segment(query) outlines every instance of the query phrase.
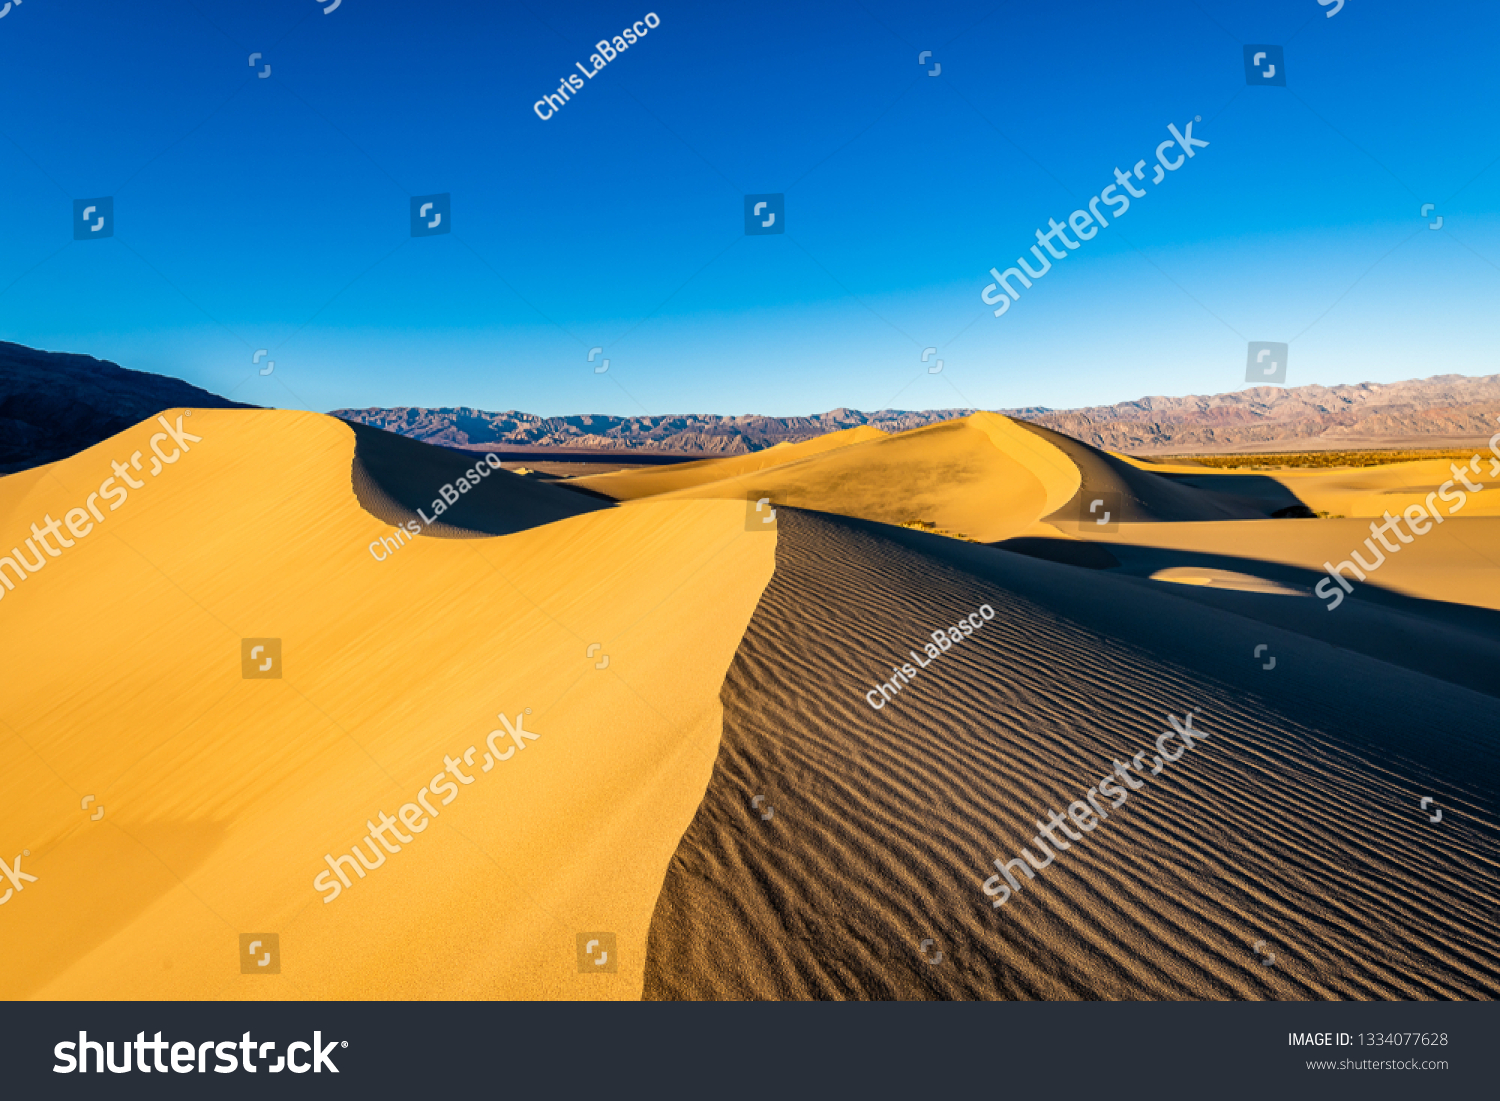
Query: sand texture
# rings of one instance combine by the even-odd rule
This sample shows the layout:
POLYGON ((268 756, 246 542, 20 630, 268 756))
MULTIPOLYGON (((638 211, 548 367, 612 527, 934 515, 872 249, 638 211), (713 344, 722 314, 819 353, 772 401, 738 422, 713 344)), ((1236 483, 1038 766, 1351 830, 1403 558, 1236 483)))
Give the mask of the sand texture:
POLYGON ((1331 612, 1315 588, 1385 514, 1423 503, 1452 473, 1435 460, 1353 470, 1258 472, 1144 464, 990 412, 888 435, 867 426, 745 455, 551 482, 500 471, 468 475, 482 459, 311 413, 210 409, 166 414, 202 439, 152 473, 153 418, 61 461, 0 478, 0 636, 0 857, 36 877, 0 903, 0 997, 53 999, 756 998, 1300 999, 1493 998, 1500 992, 1500 791, 1500 477, 1428 534, 1403 545, 1331 612), (3 562, 45 517, 87 523, 91 507, 104 518, 24 577, 3 562), (998 868, 1025 850, 1054 859, 996 907, 998 868), (280 972, 242 974, 240 937, 277 935, 280 972), (92 493, 135 453, 139 483, 116 512, 92 493), (364 839, 370 868, 334 894, 331 861, 364 839), (380 816, 411 813, 398 847, 384 851, 368 833, 380 816), (245 653, 257 639, 280 646, 276 677, 257 676, 245 653), (1100 780, 1117 767, 1141 786, 1118 805, 1100 780), (608 933, 610 967, 579 959, 581 942, 608 933), (1036 839, 1051 810, 1070 817, 1047 849, 1036 839), (987 608, 948 649, 930 638, 987 608), (1192 714, 1195 745, 1157 741, 1192 714), (1088 505, 1106 496, 1112 523, 1091 522, 1088 505))
POLYGON ((1367 998, 1494 997, 1500 948, 1492 911, 1497 888, 1495 699, 1209 607, 1109 575, 852 521, 794 513, 781 520, 776 569, 725 684, 725 744, 706 797, 671 865, 652 923, 647 998, 1367 998), (993 861, 1035 846, 1036 821, 1081 794, 1190 710, 1207 738, 1154 778, 997 910, 981 889, 993 861), (988 602, 998 615, 875 712, 863 693, 924 638, 988 602), (1417 797, 1434 792, 1449 809, 1439 830, 1417 812, 1417 797), (1269 641, 1280 661, 1274 677, 1246 658, 1254 641, 1269 641), (758 793, 775 812, 768 822, 750 804, 758 793))

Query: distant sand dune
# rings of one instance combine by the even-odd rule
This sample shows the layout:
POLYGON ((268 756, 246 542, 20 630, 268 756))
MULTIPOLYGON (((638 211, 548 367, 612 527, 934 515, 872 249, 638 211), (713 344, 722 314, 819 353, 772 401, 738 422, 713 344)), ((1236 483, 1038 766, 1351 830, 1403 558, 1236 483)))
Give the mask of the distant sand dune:
POLYGON ((572 483, 605 494, 617 500, 629 500, 687 489, 783 465, 859 443, 886 438, 886 434, 871 426, 857 426, 797 443, 784 442, 763 450, 730 457, 709 459, 675 465, 662 469, 634 470, 577 478, 572 483))
POLYGON ((1500 775, 1493 699, 1175 596, 1174 589, 853 521, 790 512, 781 520, 776 569, 724 685, 725 737, 709 790, 676 855, 652 920, 645 995, 654 998, 1491 998, 1500 992, 1496 807, 1500 775), (1030 846, 1036 819, 1074 799, 1192 707, 1209 739, 1157 777, 997 911, 980 889, 995 860, 1030 846), (878 713, 862 696, 930 632, 989 602, 998 618, 933 664, 878 713), (1273 679, 1248 653, 1266 641, 1280 660, 1273 679), (1426 794, 1446 809, 1438 827, 1417 806, 1426 794), (758 793, 775 812, 767 822, 750 805, 758 793), (1253 949, 1260 940, 1278 961, 1266 967, 1253 949))
POLYGON ((1039 439, 1018 423, 990 412, 888 436, 879 436, 821 452, 811 450, 817 440, 783 449, 775 464, 746 473, 737 458, 695 464, 692 483, 677 489, 680 469, 579 480, 581 484, 613 494, 613 485, 628 486, 628 493, 659 492, 662 499, 703 498, 745 499, 751 492, 768 494, 775 503, 896 524, 921 520, 986 543, 1018 534, 1071 498, 1079 486, 1078 468, 1049 440, 1039 439))
POLYGON ((1144 469, 1140 465, 1112 455, 1063 434, 1035 424, 1019 421, 1020 426, 1040 437, 1064 453, 1080 470, 1081 484, 1076 494, 1046 518, 1051 521, 1076 522, 1080 515, 1080 504, 1087 495, 1109 490, 1120 494, 1122 510, 1116 520, 1126 522, 1171 522, 1260 518, 1269 514, 1237 497, 1185 486, 1144 469))

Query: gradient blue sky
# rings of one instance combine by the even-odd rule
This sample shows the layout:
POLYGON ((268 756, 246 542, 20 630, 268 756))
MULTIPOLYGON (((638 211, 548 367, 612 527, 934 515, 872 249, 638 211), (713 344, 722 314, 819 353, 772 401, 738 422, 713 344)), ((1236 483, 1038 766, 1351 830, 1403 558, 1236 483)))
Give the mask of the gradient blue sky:
POLYGON ((333 0, 166 0, 150 5, 86 0, 26 0, 0 21, 6 105, 0 128, 0 339, 99 356, 259 404, 307 408, 463 405, 544 413, 813 413, 835 408, 1072 406, 1243 388, 1246 340, 1290 341, 1290 385, 1500 372, 1500 65, 1500 4, 1348 1, 1333 19, 1313 0, 1074 3, 629 3, 431 4, 333 0), (990 265, 1009 266, 1051 216, 1061 220, 1195 115, 1194 136, 1212 143, 995 320, 979 299, 990 265), (531 107, 604 38, 654 9, 662 23, 545 123, 531 107), (72 243, 72 198, 115 197, 116 238, 72 243), (744 237, 742 195, 785 192, 787 235, 744 237), (1246 88, 1241 46, 1285 44, 1287 88, 1246 88), (451 192, 453 235, 411 239, 408 197, 451 192), (271 348, 277 371, 261 378, 250 358, 271 348), (1427 231, 1421 203, 1436 203, 1444 229, 1427 231), (919 359, 933 345, 946 369, 929 376, 919 359), (917 51, 932 50, 942 75, 925 77, 917 51), (596 344, 612 362, 601 376, 586 361, 596 344), (263 80, 247 64, 254 50, 273 68, 263 80))

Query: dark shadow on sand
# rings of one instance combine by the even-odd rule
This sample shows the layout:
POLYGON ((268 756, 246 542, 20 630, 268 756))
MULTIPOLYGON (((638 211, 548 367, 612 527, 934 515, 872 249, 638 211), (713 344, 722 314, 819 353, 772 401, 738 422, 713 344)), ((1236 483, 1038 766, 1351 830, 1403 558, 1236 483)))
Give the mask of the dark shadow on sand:
POLYGON ((389 524, 404 525, 413 520, 422 525, 422 534, 439 538, 474 538, 511 534, 574 516, 615 506, 594 496, 493 468, 449 505, 441 493, 445 485, 458 494, 460 475, 486 463, 484 455, 438 447, 346 420, 357 439, 351 473, 354 494, 364 509, 389 524))

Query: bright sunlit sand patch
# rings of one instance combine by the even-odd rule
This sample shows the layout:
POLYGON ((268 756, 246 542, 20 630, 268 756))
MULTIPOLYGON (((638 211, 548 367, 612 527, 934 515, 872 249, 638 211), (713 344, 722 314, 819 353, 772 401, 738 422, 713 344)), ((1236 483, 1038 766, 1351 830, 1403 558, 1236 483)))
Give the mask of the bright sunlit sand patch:
POLYGON ((1151 580, 1183 585, 1204 586, 1239 591, 1305 597, 1311 594, 1303 590, 1281 584, 1270 580, 1232 571, 1194 567, 1172 567, 1159 570, 1150 575, 1151 580))
POLYGON ((983 412, 889 436, 871 429, 848 430, 840 444, 815 450, 816 439, 783 451, 790 460, 761 453, 644 473, 581 479, 579 483, 621 499, 652 494, 661 500, 720 498, 744 501, 751 492, 770 496, 775 503, 899 525, 918 517, 944 531, 958 533, 984 543, 1012 537, 1066 503, 1079 488, 1078 466, 1052 444, 1001 415, 983 412))

